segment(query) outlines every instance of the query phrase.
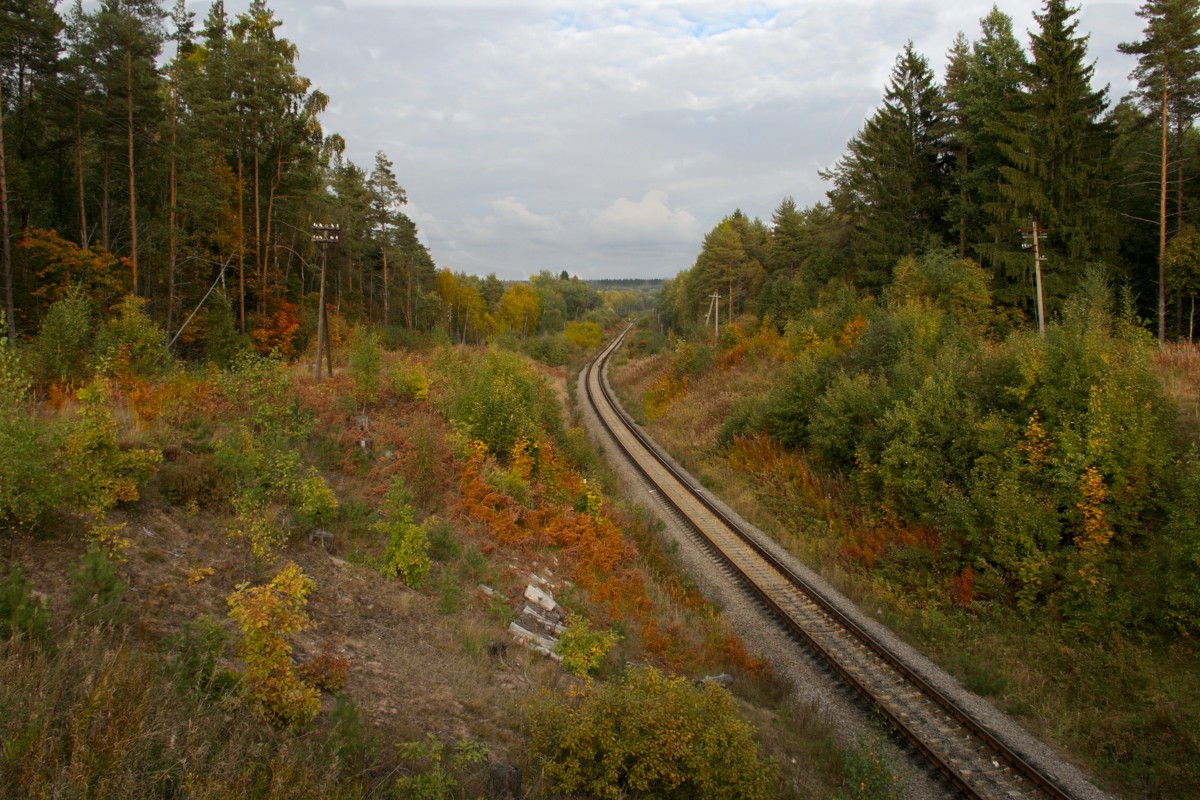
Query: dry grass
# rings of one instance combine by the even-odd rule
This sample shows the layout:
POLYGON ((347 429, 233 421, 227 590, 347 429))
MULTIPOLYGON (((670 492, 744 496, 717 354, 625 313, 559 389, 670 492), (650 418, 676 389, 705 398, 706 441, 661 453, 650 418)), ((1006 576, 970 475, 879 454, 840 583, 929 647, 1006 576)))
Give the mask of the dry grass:
POLYGON ((1179 411, 1179 422, 1184 435, 1194 438, 1200 433, 1200 345, 1184 342, 1173 342, 1160 345, 1155 358, 1164 392, 1175 404, 1179 411))

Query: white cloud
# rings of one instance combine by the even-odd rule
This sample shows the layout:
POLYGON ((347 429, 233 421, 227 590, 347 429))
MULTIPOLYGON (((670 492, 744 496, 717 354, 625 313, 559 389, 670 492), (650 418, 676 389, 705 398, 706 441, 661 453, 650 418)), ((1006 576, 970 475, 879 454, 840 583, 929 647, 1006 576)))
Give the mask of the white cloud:
POLYGON ((602 243, 637 242, 660 240, 694 243, 704 234, 694 216, 685 210, 672 209, 669 204, 667 192, 660 190, 650 190, 638 202, 621 197, 591 219, 590 227, 599 236, 602 243))
MULTIPOLYGON (((825 188, 816 171, 832 164, 879 103, 895 57, 910 38, 939 74, 956 31, 974 39, 994 0, 905 0, 692 0, 688 2, 576 0, 272 0, 284 34, 300 47, 302 72, 334 99, 324 126, 345 136, 350 159, 368 167, 378 149, 386 151, 420 215, 414 217, 439 266, 519 278, 544 268, 596 278, 604 274, 669 276, 692 263, 704 233, 736 207, 766 220, 785 195, 805 206, 823 199, 825 188)), ((1112 101, 1124 93, 1132 60, 1115 52, 1116 43, 1140 35, 1136 0, 1084 3, 1079 30, 1092 33, 1089 51, 1097 61, 1096 84, 1113 83, 1112 101)), ((1023 42, 1042 0, 1006 0, 1004 6, 1023 42)), ((248 0, 227 5, 235 15, 248 0)))

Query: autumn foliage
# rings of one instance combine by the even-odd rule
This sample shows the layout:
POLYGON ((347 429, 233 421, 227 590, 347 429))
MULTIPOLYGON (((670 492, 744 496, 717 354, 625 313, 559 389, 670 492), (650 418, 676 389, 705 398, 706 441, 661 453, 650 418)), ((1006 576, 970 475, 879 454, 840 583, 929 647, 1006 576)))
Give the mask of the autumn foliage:
POLYGON ((312 622, 304 610, 308 597, 316 585, 293 563, 288 563, 268 584, 260 586, 241 585, 228 597, 229 615, 238 625, 242 633, 239 654, 247 666, 243 679, 249 697, 263 716, 273 723, 285 727, 300 727, 315 717, 319 709, 319 691, 300 678, 292 663, 290 637, 312 626, 312 622))

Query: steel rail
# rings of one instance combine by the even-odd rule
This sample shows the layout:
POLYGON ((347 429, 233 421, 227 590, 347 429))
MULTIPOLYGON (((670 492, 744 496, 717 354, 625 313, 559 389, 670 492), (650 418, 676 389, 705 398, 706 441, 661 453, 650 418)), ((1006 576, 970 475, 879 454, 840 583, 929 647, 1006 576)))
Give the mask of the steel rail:
MULTIPOLYGON (((861 676, 863 665, 832 650, 825 637, 797 618, 797 609, 789 605, 784 589, 767 586, 770 580, 746 565, 746 556, 735 551, 687 506, 697 506, 736 538, 736 547, 749 552, 764 564, 763 575, 773 572, 849 636, 892 670, 904 684, 896 692, 910 686, 984 747, 996 766, 1001 761, 1028 787, 1053 800, 1072 800, 1057 784, 1004 743, 964 709, 932 685, 869 632, 835 606, 818 590, 779 559, 711 500, 689 477, 661 455, 654 443, 635 425, 611 394, 602 374, 612 353, 617 349, 630 329, 626 328, 596 356, 586 369, 585 384, 587 400, 619 449, 650 485, 656 487, 658 496, 680 516, 787 628, 801 637, 838 675, 884 717, 896 730, 964 795, 973 799, 998 796, 982 787, 977 771, 951 763, 958 761, 916 729, 923 721, 894 706, 900 703, 899 693, 885 699, 861 676)), ((988 778, 999 780, 1000 767, 988 778)), ((962 744, 969 749, 978 749, 974 745, 962 744)), ((953 735, 945 734, 941 744, 953 735)))

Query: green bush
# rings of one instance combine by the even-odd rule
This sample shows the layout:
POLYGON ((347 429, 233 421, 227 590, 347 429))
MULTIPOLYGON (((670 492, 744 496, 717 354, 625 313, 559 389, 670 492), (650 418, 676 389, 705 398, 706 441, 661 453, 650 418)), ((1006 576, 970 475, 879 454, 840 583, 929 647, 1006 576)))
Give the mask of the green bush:
POLYGON ((145 309, 145 299, 128 295, 117 305, 116 316, 102 322, 96 334, 95 346, 100 372, 113 376, 127 369, 135 376, 145 378, 159 376, 171 366, 171 360, 166 348, 166 335, 151 319, 145 309))
POLYGON ((620 681, 589 685, 565 703, 546 699, 533 710, 531 748, 553 790, 564 795, 606 798, 660 798, 664 800, 754 800, 770 797, 774 770, 759 754, 750 725, 736 718, 733 701, 725 689, 714 685, 699 687, 648 667, 634 669, 620 681))
POLYGON ((162 452, 156 449, 120 447, 117 438, 117 424, 109 407, 110 389, 107 381, 97 378, 77 392, 81 407, 80 417, 68 430, 61 450, 59 466, 70 488, 69 498, 71 510, 86 517, 90 529, 89 534, 94 540, 102 541, 112 550, 120 549, 121 541, 107 537, 120 528, 103 525, 104 516, 120 503, 139 499, 138 485, 152 476, 162 460, 162 452))
POLYGON ((561 332, 552 334, 543 334, 523 340, 519 344, 520 350, 533 359, 547 365, 559 367, 566 366, 578 351, 561 332))
POLYGON ((420 363, 401 359, 392 369, 389 376, 389 382, 392 390, 401 400, 410 401, 423 401, 429 396, 430 380, 424 368, 420 363))
POLYGON ((454 426, 470 439, 481 441, 492 454, 505 458, 519 438, 540 439, 543 428, 556 431, 562 428, 556 404, 542 380, 519 356, 505 351, 491 350, 471 360, 456 378, 462 382, 451 386, 449 415, 454 426))
POLYGON ((109 621, 118 622, 124 620, 129 613, 123 599, 129 585, 117 575, 114 561, 103 548, 95 544, 90 544, 71 574, 72 584, 70 599, 71 606, 83 617, 89 621, 109 621))
POLYGON ((22 568, 17 565, 12 567, 6 577, 0 581, 0 640, 6 640, 12 636, 21 635, 37 640, 45 640, 50 613, 41 599, 33 597, 29 583, 26 579, 22 568))
POLYGON ((79 286, 72 286, 64 297, 53 304, 42 321, 34 346, 39 361, 41 378, 46 382, 61 385, 77 385, 86 381, 90 354, 94 312, 92 302, 79 286))
POLYGON ((890 304, 900 305, 918 298, 929 302, 952 315, 961 323, 980 333, 987 329, 992 319, 990 284, 991 276, 972 260, 959 258, 948 251, 934 250, 918 258, 908 257, 900 259, 894 268, 893 281, 885 293, 890 304))
POLYGON ((204 614, 194 622, 185 622, 180 632, 168 639, 164 663, 179 689, 186 692, 193 692, 201 698, 221 696, 230 693, 239 685, 237 675, 219 667, 220 660, 224 657, 229 635, 213 617, 204 614))
POLYGON ((859 736, 853 749, 848 750, 843 756, 843 766, 845 773, 845 790, 838 795, 838 800, 902 800, 905 796, 901 770, 887 751, 886 740, 882 736, 868 737, 859 736))
POLYGON ((1165 574, 1160 576, 1165 584, 1165 624, 1172 632, 1193 639, 1200 634, 1200 447, 1195 444, 1179 462, 1179 490, 1172 499, 1165 534, 1169 550, 1168 563, 1165 574))
POLYGON ((395 476, 380 505, 381 519, 372 527, 388 538, 383 570, 387 576, 400 577, 411 587, 420 589, 432 566, 429 537, 425 527, 414 522, 409 496, 400 477, 395 476))
POLYGON ((367 406, 377 401, 383 380, 382 352, 378 335, 362 326, 355 328, 349 351, 349 371, 353 384, 353 396, 357 403, 365 410, 367 406))
MULTIPOLYGON (((30 411, 27 404, 30 381, 20 362, 17 352, 4 337, 0 337, 0 526, 35 528, 47 513, 61 502, 67 490, 54 455, 54 446, 50 432, 30 411)), ((0 324, 5 318, 0 313, 0 324)))
POLYGON ((817 399, 826 389, 826 369, 824 363, 802 354, 791 364, 772 389, 763 412, 763 425, 772 438, 786 447, 800 449, 808 443, 808 423, 817 399))
POLYGON ((929 524, 937 521, 947 487, 964 485, 973 460, 976 413, 972 400, 961 392, 956 376, 944 374, 929 378, 906 400, 891 407, 879 419, 880 433, 884 443, 877 462, 860 473, 870 487, 863 492, 864 497, 878 496, 878 503, 897 517, 929 524))
POLYGON ((590 321, 580 322, 570 321, 565 324, 564 335, 570 343, 584 350, 590 350, 599 346, 602 340, 602 332, 599 324, 590 321))
POLYGON ((885 377, 863 373, 848 373, 840 369, 822 395, 814 402, 809 423, 808 437, 812 452, 834 470, 850 471, 855 465, 856 454, 861 448, 871 455, 877 454, 881 447, 882 434, 879 429, 879 420, 890 403, 890 391, 885 377))
POLYGON ((448 747, 430 733, 426 741, 404 742, 399 745, 402 757, 413 764, 414 774, 400 778, 396 785, 397 795, 412 800, 446 800, 458 796, 464 774, 470 767, 487 761, 487 749, 481 742, 462 740, 456 744, 450 756, 448 747))
POLYGON ((564 668, 571 673, 582 676, 590 676, 595 675, 611 650, 620 641, 620 636, 612 630, 593 630, 588 619, 581 615, 573 615, 568 621, 568 627, 560 636, 556 650, 561 655, 564 668))
POLYGON ((250 340, 238 332, 235 315, 230 300, 221 292, 215 292, 208 303, 205 313, 205 324, 203 344, 205 360, 223 369, 230 366, 238 353, 250 349, 250 340))
POLYGON ((221 381, 222 390, 232 405, 235 418, 253 434, 272 444, 285 445, 293 440, 306 438, 311 430, 311 415, 302 409, 293 388, 286 364, 276 355, 261 357, 249 349, 237 352, 230 368, 223 373, 221 381))

